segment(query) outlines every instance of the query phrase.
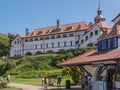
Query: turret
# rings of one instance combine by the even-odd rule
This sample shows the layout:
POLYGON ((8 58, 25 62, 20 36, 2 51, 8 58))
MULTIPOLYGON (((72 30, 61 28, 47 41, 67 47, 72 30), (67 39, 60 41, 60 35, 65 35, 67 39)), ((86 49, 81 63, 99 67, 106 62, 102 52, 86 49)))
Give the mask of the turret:
POLYGON ((105 19, 102 15, 102 10, 100 6, 100 2, 99 0, 99 5, 97 13, 97 15, 94 20, 96 24, 97 23, 98 23, 102 21, 105 21, 105 19))

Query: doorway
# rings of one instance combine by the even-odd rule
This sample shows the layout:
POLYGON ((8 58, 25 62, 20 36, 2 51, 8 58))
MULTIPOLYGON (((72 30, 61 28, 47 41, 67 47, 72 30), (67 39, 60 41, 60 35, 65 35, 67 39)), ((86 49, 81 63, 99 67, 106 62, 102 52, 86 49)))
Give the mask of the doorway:
POLYGON ((114 90, 115 82, 115 70, 113 69, 108 69, 107 72, 107 90, 114 90))

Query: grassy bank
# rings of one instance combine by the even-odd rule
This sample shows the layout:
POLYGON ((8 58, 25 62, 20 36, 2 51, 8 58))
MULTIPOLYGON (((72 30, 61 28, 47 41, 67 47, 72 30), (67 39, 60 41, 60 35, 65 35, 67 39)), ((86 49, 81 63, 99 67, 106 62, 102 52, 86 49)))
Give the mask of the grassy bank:
MULTIPOLYGON (((42 86, 42 78, 32 78, 28 79, 18 78, 12 78, 11 82, 20 83, 25 84, 29 84, 38 86, 42 86)), ((61 84, 61 86, 65 86, 66 82, 67 79, 65 78, 63 78, 61 84)), ((57 79, 55 77, 54 82, 54 86, 57 86, 57 79)), ((73 84, 73 82, 71 78, 70 81, 71 79, 71 84, 73 84)))

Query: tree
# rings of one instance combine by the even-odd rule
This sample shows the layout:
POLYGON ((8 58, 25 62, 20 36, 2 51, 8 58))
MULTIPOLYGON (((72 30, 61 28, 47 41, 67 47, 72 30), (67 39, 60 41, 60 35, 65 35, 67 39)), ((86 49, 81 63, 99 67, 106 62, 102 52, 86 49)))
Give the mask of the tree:
POLYGON ((76 83, 79 83, 80 79, 80 71, 79 67, 75 66, 71 66, 73 67, 63 67, 62 74, 70 77, 71 76, 73 81, 76 83))
POLYGON ((72 79, 75 83, 79 83, 80 79, 80 71, 79 67, 75 66, 74 67, 70 67, 71 69, 70 76, 71 74, 72 79))
POLYGON ((9 40, 7 36, 5 34, 1 34, 0 32, 0 56, 7 56, 9 53, 9 47, 10 43, 9 45, 9 40))

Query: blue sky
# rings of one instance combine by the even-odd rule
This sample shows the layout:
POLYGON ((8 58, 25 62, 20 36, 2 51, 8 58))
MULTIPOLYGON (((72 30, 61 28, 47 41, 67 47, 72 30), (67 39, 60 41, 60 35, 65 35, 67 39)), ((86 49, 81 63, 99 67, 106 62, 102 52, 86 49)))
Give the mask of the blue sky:
MULTIPOLYGON (((95 16, 97 15, 98 3, 99 0, 0 0, 0 32, 6 34, 10 33, 9 32, 13 34, 20 34, 25 35, 25 28, 29 28, 30 31, 32 31, 37 28, 52 26, 56 25, 56 20, 59 19, 61 20, 61 24, 66 24, 70 23, 86 21, 88 24, 91 20, 93 22, 95 16)), ((106 19, 108 24, 112 26, 114 24, 110 21, 119 13, 120 13, 120 0, 101 0, 101 6, 103 15, 106 19)))

